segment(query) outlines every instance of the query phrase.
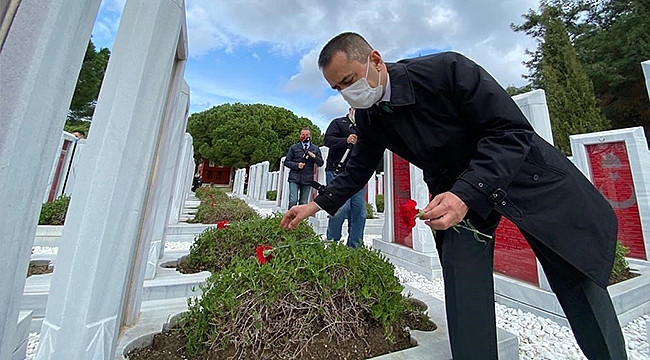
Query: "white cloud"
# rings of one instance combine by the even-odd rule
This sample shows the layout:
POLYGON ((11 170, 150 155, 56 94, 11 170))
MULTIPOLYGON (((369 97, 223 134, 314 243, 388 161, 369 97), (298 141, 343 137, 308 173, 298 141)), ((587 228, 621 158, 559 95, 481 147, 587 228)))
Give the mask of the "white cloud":
POLYGON ((323 114, 328 120, 339 117, 343 116, 348 113, 349 106, 342 97, 338 94, 336 94, 327 98, 320 106, 318 109, 319 113, 323 114))
MULTIPOLYGON (((232 52, 262 44, 281 55, 303 54, 295 72, 279 90, 296 94, 304 93, 310 96, 322 97, 328 87, 316 65, 316 60, 321 47, 333 36, 344 31, 354 31, 363 35, 382 55, 386 61, 395 61, 413 54, 449 49, 463 53, 475 60, 489 71, 504 86, 525 84, 520 75, 528 72, 521 61, 527 60, 524 49, 536 47, 534 40, 521 33, 514 33, 510 28, 511 23, 522 23, 521 15, 538 6, 540 0, 406 0, 389 2, 382 0, 314 1, 296 0, 272 1, 247 0, 229 1, 199 0, 185 0, 188 29, 190 57, 217 56, 214 52, 232 52)), ((201 79, 204 85, 196 80, 188 81, 193 89, 204 93, 241 99, 279 102, 280 98, 268 99, 262 94, 251 94, 248 89, 236 89, 212 84, 213 88, 205 92, 209 80, 201 79)), ((347 107, 338 95, 329 98, 318 108, 320 118, 327 119, 345 112, 347 107)), ((102 7, 113 12, 120 12, 126 0, 104 0, 102 7)), ((107 23, 103 22, 96 26, 97 32, 114 34, 117 23, 115 18, 107 23)), ((249 57, 262 61, 264 54, 250 53, 249 57)))
MULTIPOLYGON (((187 7, 190 56, 200 56, 214 50, 230 52, 239 47, 246 47, 256 44, 266 44, 280 54, 304 53, 296 72, 281 89, 287 92, 302 92, 314 96, 321 96, 328 87, 315 63, 321 48, 332 36, 344 31, 354 31, 363 35, 382 55, 386 61, 395 61, 407 56, 425 51, 449 49, 463 53, 475 60, 490 72, 504 86, 525 84, 520 75, 528 71, 521 63, 527 59, 524 50, 535 46, 534 41, 523 34, 512 32, 510 23, 521 23, 523 14, 530 8, 538 6, 539 0, 468 0, 464 1, 442 0, 407 0, 396 2, 377 0, 352 0, 344 2, 287 0, 280 2, 243 1, 217 2, 210 0, 188 0, 187 7)), ((320 119, 330 119, 346 112, 347 106, 339 95, 326 99, 318 109, 320 119)))
POLYGON ((322 95, 324 89, 329 87, 327 83, 324 79, 317 65, 317 60, 319 53, 319 49, 313 49, 300 60, 298 73, 292 76, 283 88, 284 91, 293 92, 306 92, 316 96, 322 95))

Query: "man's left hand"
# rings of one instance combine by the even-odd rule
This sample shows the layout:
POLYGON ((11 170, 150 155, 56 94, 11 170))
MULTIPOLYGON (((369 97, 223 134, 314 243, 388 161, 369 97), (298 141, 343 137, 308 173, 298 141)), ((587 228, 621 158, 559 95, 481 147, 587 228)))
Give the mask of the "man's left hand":
POLYGON ((425 224, 436 230, 445 230, 457 224, 463 220, 469 209, 469 207, 457 196, 449 191, 435 196, 431 202, 422 210, 425 212, 419 219, 425 220, 425 224))
POLYGON ((315 158, 316 156, 313 152, 309 151, 307 153, 311 158, 315 158))

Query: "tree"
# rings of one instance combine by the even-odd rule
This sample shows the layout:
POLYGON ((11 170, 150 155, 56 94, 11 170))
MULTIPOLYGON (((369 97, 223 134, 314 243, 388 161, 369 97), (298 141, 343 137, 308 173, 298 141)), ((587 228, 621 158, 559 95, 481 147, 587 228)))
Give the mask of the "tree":
POLYGON ((534 90, 532 84, 528 84, 520 87, 517 87, 513 85, 511 85, 506 88, 506 92, 511 96, 513 96, 529 92, 533 90, 534 90))
MULTIPOLYGON (((650 105, 640 62, 647 60, 650 53, 650 21, 650 7, 646 1, 622 0, 548 0, 543 2, 542 7, 552 8, 557 18, 562 20, 568 31, 571 40, 586 73, 592 81, 595 95, 598 100, 601 111, 611 122, 613 128, 622 128, 642 125, 646 131, 646 137, 650 143, 650 105)), ((522 31, 538 40, 541 45, 545 32, 541 11, 530 10, 523 16, 526 20, 524 24, 511 26, 516 31, 522 31)), ((531 53, 533 59, 526 64, 530 72, 524 77, 530 79, 533 88, 544 88, 539 82, 540 76, 541 46, 531 53)))
POLYGON ((608 0, 593 3, 586 18, 585 33, 576 39, 576 46, 579 56, 585 65, 585 70, 593 81, 595 93, 601 103, 602 112, 611 120, 615 128, 643 126, 646 132, 646 138, 650 143, 650 103, 640 62, 650 59, 650 4, 646 1, 608 0))
POLYGON ((239 168, 248 166, 263 161, 269 161, 272 169, 278 169, 281 157, 286 155, 289 147, 298 141, 300 130, 304 127, 310 128, 312 135, 312 143, 322 145, 322 135, 319 128, 306 118, 297 116, 292 112, 286 109, 262 104, 246 104, 236 103, 216 106, 202 112, 192 114, 189 119, 187 130, 193 136, 195 155, 198 159, 204 158, 219 164, 233 166, 239 168))
POLYGON ((68 120, 77 121, 88 121, 92 118, 103 79, 110 55, 110 51, 106 48, 97 51, 92 41, 89 41, 84 59, 79 75, 77 83, 71 103, 68 115, 68 120))
POLYGON ((575 50, 570 40, 568 31, 561 17, 561 12, 558 8, 542 4, 540 8, 540 13, 535 15, 536 26, 529 29, 527 33, 534 28, 542 39, 535 56, 536 70, 533 75, 533 84, 545 90, 547 95, 547 100, 553 133, 555 146, 565 153, 570 154, 570 146, 569 135, 591 132, 609 129, 611 125, 607 119, 601 115, 593 89, 593 85, 582 67, 575 50))

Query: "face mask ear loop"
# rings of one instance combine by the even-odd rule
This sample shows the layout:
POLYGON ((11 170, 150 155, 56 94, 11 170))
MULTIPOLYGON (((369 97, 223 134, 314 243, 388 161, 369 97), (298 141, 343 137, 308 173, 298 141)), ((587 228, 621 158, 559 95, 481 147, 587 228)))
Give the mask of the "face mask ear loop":
POLYGON ((369 73, 370 58, 370 54, 368 57, 367 66, 366 73, 364 78, 366 78, 366 80, 369 73))
MULTIPOLYGON (((368 59, 366 73, 364 78, 367 80, 367 78, 369 71, 370 60, 370 56, 369 54, 368 59)), ((381 84, 381 73, 382 72, 378 71, 378 82, 377 86, 380 86, 381 84)))

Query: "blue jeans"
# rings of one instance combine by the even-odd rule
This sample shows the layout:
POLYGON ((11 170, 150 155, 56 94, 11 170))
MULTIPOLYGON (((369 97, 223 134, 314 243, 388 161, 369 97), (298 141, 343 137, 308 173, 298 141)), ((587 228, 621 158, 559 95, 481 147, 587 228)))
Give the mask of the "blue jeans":
POLYGON ((292 182, 289 182, 289 202, 288 207, 289 209, 294 206, 298 204, 306 204, 309 202, 309 198, 311 193, 311 189, 312 189, 310 185, 304 185, 292 182))
MULTIPOLYGON (((366 191, 365 187, 350 198, 346 202, 337 212, 335 215, 329 217, 328 225, 326 234, 327 240, 332 240, 339 241, 341 237, 343 223, 346 218, 348 219, 348 237, 347 246, 353 248, 361 247, 363 243, 364 231, 367 215, 367 211, 365 197, 366 191)), ((326 178, 327 184, 331 183, 335 176, 334 171, 326 171, 326 178)))

